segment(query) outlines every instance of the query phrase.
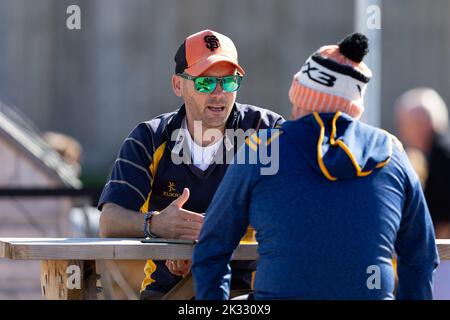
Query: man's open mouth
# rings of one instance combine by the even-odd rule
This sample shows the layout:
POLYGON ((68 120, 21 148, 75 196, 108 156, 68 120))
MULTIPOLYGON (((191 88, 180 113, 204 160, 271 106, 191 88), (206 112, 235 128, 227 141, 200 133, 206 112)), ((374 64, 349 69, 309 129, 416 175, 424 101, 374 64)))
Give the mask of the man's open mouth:
POLYGON ((225 107, 215 106, 210 106, 206 107, 209 108, 207 109, 213 112, 219 112, 217 113, 224 111, 225 109, 225 107))

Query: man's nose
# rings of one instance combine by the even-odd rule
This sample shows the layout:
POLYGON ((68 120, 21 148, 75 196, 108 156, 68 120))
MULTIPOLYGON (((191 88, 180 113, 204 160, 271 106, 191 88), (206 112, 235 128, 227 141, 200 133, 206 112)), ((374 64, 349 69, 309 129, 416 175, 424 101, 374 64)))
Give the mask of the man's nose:
POLYGON ((216 86, 213 92, 211 92, 211 95, 219 96, 224 94, 225 92, 222 87, 221 82, 222 81, 218 81, 216 86))

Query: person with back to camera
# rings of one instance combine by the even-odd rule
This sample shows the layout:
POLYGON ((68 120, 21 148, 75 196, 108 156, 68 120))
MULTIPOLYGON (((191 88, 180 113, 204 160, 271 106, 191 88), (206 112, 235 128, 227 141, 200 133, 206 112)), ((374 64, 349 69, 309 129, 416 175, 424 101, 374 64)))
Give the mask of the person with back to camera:
POLYGON ((433 273, 439 262, 432 223, 420 182, 398 140, 387 132, 363 123, 359 119, 363 111, 363 96, 372 73, 362 60, 368 51, 368 40, 363 34, 355 33, 348 36, 337 45, 324 46, 309 57, 299 72, 295 74, 289 93, 294 121, 285 122, 279 130, 264 130, 254 134, 240 150, 237 156, 254 156, 262 147, 274 151, 272 144, 278 142, 279 170, 275 175, 261 175, 264 164, 231 165, 206 213, 198 244, 195 248, 192 267, 197 299, 228 299, 230 284, 230 257, 249 224, 255 229, 259 256, 254 285, 254 298, 262 299, 432 299, 433 273), (395 251, 398 259, 398 289, 394 297, 394 269, 391 261, 395 251), (230 195, 225 199, 218 196, 225 191, 230 195), (219 227, 229 231, 223 234, 218 231, 219 227))

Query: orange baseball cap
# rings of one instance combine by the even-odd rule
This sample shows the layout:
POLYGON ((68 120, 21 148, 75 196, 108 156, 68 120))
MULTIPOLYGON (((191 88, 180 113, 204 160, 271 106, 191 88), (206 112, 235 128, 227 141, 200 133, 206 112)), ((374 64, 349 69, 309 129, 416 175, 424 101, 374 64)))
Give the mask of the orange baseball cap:
POLYGON ((200 75, 213 65, 220 62, 228 62, 236 67, 241 76, 245 74, 244 70, 238 63, 238 56, 236 48, 232 40, 226 36, 217 32, 209 30, 204 30, 187 37, 176 53, 175 58, 176 65, 175 70, 177 74, 185 72, 193 76, 198 76, 200 75))

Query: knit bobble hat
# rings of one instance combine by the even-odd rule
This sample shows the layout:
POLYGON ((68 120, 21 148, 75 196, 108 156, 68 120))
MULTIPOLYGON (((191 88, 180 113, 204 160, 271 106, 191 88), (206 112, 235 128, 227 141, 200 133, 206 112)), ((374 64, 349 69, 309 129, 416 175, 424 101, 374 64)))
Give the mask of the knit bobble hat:
POLYGON ((363 101, 364 94, 368 83, 372 76, 372 72, 363 61, 364 56, 369 52, 368 47, 368 40, 366 36, 360 33, 353 33, 346 37, 336 45, 330 45, 321 47, 307 59, 300 71, 295 74, 289 92, 289 97, 294 109, 298 108, 297 113, 301 113, 318 112, 322 113, 329 112, 333 113, 339 111, 346 113, 352 117, 359 118, 364 110, 363 101))

